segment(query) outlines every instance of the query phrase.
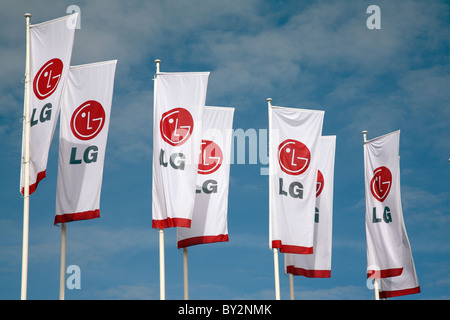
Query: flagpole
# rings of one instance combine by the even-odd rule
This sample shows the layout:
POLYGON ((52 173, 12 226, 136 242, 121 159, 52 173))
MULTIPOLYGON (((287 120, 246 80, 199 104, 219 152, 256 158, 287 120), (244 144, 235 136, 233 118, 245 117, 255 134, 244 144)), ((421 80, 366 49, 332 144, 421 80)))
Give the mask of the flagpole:
POLYGON ((26 24, 26 53, 25 88, 25 104, 24 121, 25 125, 24 140, 25 147, 24 154, 24 198, 23 221, 23 235, 22 258, 21 292, 21 300, 27 300, 27 286, 28 264, 29 229, 29 192, 30 158, 30 80, 30 20, 31 16, 30 12, 25 14, 26 24))
POLYGON ((164 229, 159 229, 159 242, 160 262, 160 300, 165 300, 165 265, 164 244, 164 229))
POLYGON ((61 228, 61 250, 60 271, 60 283, 59 300, 65 300, 65 275, 66 255, 66 223, 62 223, 61 228))
MULTIPOLYGON (((274 262, 274 269, 275 291, 275 296, 276 300, 280 300, 280 290, 279 271, 278 252, 278 248, 273 248, 274 262)), ((270 175, 271 173, 269 168, 269 211, 271 207, 271 198, 272 190, 270 180, 270 175)), ((271 114, 270 110, 272 98, 267 98, 266 101, 268 102, 269 116, 269 127, 271 123, 271 114)), ((270 132, 269 134, 269 154, 271 149, 271 145, 270 132)))
POLYGON ((295 300, 294 295, 294 277, 292 273, 289 273, 289 277, 290 291, 290 300, 295 300))
MULTIPOLYGON (((160 228, 162 229, 159 229, 159 244, 160 272, 160 300, 165 300, 165 262, 164 241, 164 229, 160 228)), ((161 60, 156 58, 155 62, 156 66, 156 73, 157 75, 160 71, 160 64, 161 60)), ((155 76, 155 80, 156 82, 156 78, 155 76)))
MULTIPOLYGON (((378 279, 374 277, 374 288, 375 300, 379 300, 379 286, 378 279)), ((367 132, 365 129, 363 132, 362 130, 364 144, 368 143, 367 142, 367 132)))
POLYGON ((184 284, 184 300, 189 300, 189 296, 188 279, 188 250, 185 246, 183 249, 183 266, 184 284))

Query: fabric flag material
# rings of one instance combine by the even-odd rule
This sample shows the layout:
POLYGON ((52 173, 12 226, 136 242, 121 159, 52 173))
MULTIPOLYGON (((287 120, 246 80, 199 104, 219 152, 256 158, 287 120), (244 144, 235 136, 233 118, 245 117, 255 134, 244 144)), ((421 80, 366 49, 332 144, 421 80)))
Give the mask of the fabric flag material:
POLYGON ((336 136, 322 136, 320 139, 320 157, 318 166, 318 170, 316 192, 316 202, 314 222, 315 222, 313 251, 312 255, 285 254, 285 269, 287 273, 313 278, 327 278, 331 277, 332 230, 333 199, 334 169, 336 140, 336 136))
POLYGON ((177 247, 182 248, 199 244, 218 242, 224 242, 229 240, 227 225, 228 197, 233 122, 234 108, 218 107, 205 107, 203 115, 203 132, 198 169, 194 211, 190 228, 177 227, 177 247))
POLYGON ((55 224, 79 220, 86 220, 100 217, 100 199, 105 155, 110 119, 116 65, 117 60, 101 62, 71 67, 62 102, 60 125, 59 152, 57 187, 55 224))
POLYGON ((322 130, 324 111, 289 108, 269 106, 269 207, 270 215, 269 228, 270 248, 279 248, 282 253, 313 254, 315 202, 316 196, 317 169, 319 158, 319 140, 322 130))
POLYGON ((365 214, 367 249, 367 278, 382 278, 380 296, 392 296, 421 292, 416 275, 411 250, 404 223, 401 201, 400 182, 399 145, 400 131, 396 131, 368 141, 364 145, 365 188, 366 198, 366 216, 365 214))
MULTIPOLYGON (((29 195, 35 191, 39 182, 46 177, 46 170, 49 150, 60 111, 60 100, 69 70, 76 24, 78 12, 61 18, 30 26, 30 111, 30 170, 29 195)), ((24 195, 24 164, 22 160, 21 170, 20 191, 24 195)), ((24 136, 22 142, 22 159, 25 151, 24 136)))
POLYGON ((162 229, 170 227, 190 227, 195 200, 199 154, 202 137, 202 120, 205 104, 209 72, 191 72, 186 73, 157 73, 155 81, 154 102, 153 162, 152 193, 152 227, 162 229))

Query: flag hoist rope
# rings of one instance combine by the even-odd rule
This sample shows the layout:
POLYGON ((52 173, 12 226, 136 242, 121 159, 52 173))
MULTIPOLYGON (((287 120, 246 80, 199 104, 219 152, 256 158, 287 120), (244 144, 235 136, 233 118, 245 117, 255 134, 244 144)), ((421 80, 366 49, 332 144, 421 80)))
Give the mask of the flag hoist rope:
MULTIPOLYGON (((280 290, 279 269, 278 252, 278 248, 273 248, 274 262, 274 269, 275 291, 275 296, 276 300, 280 300, 280 290)), ((270 136, 271 128, 271 113, 270 111, 272 98, 267 98, 266 100, 268 103, 269 125, 269 154, 271 151, 271 140, 270 136)), ((270 171, 270 166, 269 169, 269 195, 270 193, 269 200, 269 211, 271 207, 271 201, 272 189, 270 181, 271 175, 274 173, 270 171)), ((270 159, 270 154, 269 157, 270 159)))
POLYGON ((26 24, 26 56, 25 79, 25 92, 24 123, 25 127, 24 134, 24 144, 25 144, 23 161, 24 165, 24 188, 23 227, 23 235, 22 258, 21 290, 21 300, 27 300, 27 286, 28 264, 29 225, 29 189, 30 155, 30 81, 31 83, 30 74, 30 22, 31 14, 27 13, 25 14, 26 24))
MULTIPOLYGON (((374 278, 374 288, 375 300, 379 300, 379 286, 378 279, 376 278, 374 278)), ((362 130, 364 144, 368 143, 367 142, 367 132, 365 129, 363 132, 362 130)))
MULTIPOLYGON (((159 231, 159 245, 160 271, 160 300, 165 300, 165 264, 164 243, 164 229, 160 228, 162 229, 158 229, 159 231)), ((160 64, 161 60, 157 59, 155 60, 156 68, 156 73, 157 75, 160 71, 160 64)), ((155 76, 155 88, 156 88, 156 84, 157 76, 155 76)), ((156 90, 155 90, 154 94, 156 94, 156 90)))

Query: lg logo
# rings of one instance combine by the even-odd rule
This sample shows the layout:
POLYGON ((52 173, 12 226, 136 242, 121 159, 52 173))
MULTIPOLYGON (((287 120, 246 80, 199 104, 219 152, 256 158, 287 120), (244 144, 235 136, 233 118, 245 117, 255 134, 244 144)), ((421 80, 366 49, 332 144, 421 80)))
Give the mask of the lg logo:
POLYGON ((160 122, 160 130, 163 140, 173 146, 179 146, 183 144, 188 140, 192 133, 194 126, 194 122, 191 114, 186 109, 182 108, 175 108, 164 113, 160 122))
MULTIPOLYGON (((387 197, 391 189, 392 181, 392 176, 391 171, 386 167, 382 166, 375 169, 373 173, 374 175, 370 182, 370 187, 371 193, 376 200, 383 202, 387 197)), ((392 218, 390 208, 387 206, 384 207, 382 219, 377 217, 376 208, 373 208, 372 223, 378 223, 382 221, 386 223, 392 222, 392 218)))
POLYGON ((202 140, 199 161, 198 173, 203 175, 210 174, 218 170, 222 163, 223 159, 223 154, 221 149, 215 142, 207 140, 202 140))
MULTIPOLYGON (((33 91, 35 96, 40 100, 44 100, 50 97, 54 93, 57 88, 62 76, 63 70, 63 64, 61 60, 56 58, 50 60, 43 64, 37 73, 34 77, 33 84, 33 91)), ((37 108, 33 108, 30 125, 32 127, 40 123, 43 123, 51 119, 52 107, 52 103, 46 103, 41 109, 39 113, 39 117, 37 117, 37 108)))
MULTIPOLYGON (((299 141, 291 139, 287 139, 280 144, 278 148, 278 160, 281 170, 290 176, 297 176, 306 172, 310 164, 311 158, 311 153, 306 145, 299 141)), ((289 184, 288 191, 283 190, 283 178, 279 178, 279 195, 290 196, 293 198, 303 199, 303 185, 298 181, 293 181, 289 184)))
POLYGON ((279 145, 278 152, 278 160, 282 171, 290 175, 300 175, 308 169, 310 162, 311 155, 309 149, 302 143, 296 140, 288 139, 283 142, 279 145))
MULTIPOLYGON (((94 100, 89 100, 81 104, 73 113, 70 122, 70 127, 73 134, 77 139, 84 141, 90 140, 96 137, 102 130, 106 120, 106 117, 104 109, 100 103, 94 100)), ((77 159, 77 147, 73 147, 71 151, 70 164, 80 164, 84 161, 86 163, 92 163, 97 161, 98 147, 94 145, 91 145, 86 148, 83 153, 83 157, 77 159)))
MULTIPOLYGON (((180 146, 188 141, 193 131, 194 125, 193 118, 189 111, 183 108, 174 108, 164 113, 161 118, 160 123, 160 131, 162 139, 171 146, 180 146)), ((185 166, 185 155, 180 152, 171 154, 169 157, 169 163, 165 159, 165 150, 161 149, 159 158, 161 166, 167 167, 168 163, 173 169, 184 170, 185 166)))
POLYGON ((382 166, 374 170, 374 175, 370 183, 370 189, 372 194, 378 201, 383 202, 386 198, 389 193, 391 187, 392 181, 392 175, 390 171, 387 167, 382 166))
POLYGON ((60 59, 54 58, 45 63, 40 69, 34 78, 33 85, 33 90, 37 98, 41 100, 45 99, 51 95, 57 88, 61 78, 63 70, 63 64, 60 59))

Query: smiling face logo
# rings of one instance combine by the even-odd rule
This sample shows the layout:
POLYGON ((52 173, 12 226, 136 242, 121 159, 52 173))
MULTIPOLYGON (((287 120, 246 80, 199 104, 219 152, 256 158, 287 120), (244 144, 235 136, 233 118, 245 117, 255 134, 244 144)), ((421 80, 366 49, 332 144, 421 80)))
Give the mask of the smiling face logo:
POLYGON ((45 63, 40 69, 34 78, 33 85, 33 90, 37 98, 41 100, 45 99, 51 95, 56 89, 58 85, 62 75, 63 69, 63 64, 60 59, 54 58, 45 63))
POLYGON ((160 130, 163 140, 173 146, 183 145, 189 138, 193 131, 194 123, 192 116, 189 111, 183 108, 176 108, 163 113, 160 123, 160 130))
POLYGON ((210 174, 218 170, 222 163, 223 159, 223 154, 221 148, 217 144, 212 141, 206 140, 202 140, 201 145, 201 151, 199 159, 198 174, 210 174))
POLYGON ((374 175, 370 183, 370 189, 372 194, 378 201, 383 202, 386 198, 389 193, 392 183, 392 176, 390 170, 386 167, 382 166, 374 170, 374 175))
POLYGON ((280 144, 278 148, 278 160, 282 171, 288 174, 293 175, 300 175, 308 169, 310 163, 311 155, 309 150, 306 145, 296 140, 287 139, 280 144))
POLYGON ((93 100, 89 100, 80 105, 75 111, 72 115, 70 124, 72 132, 74 136, 81 140, 88 140, 92 139, 99 134, 103 127, 105 122, 105 112, 102 106, 99 102, 93 100))

